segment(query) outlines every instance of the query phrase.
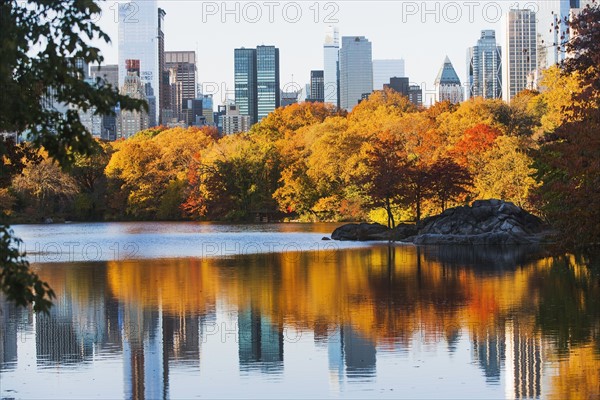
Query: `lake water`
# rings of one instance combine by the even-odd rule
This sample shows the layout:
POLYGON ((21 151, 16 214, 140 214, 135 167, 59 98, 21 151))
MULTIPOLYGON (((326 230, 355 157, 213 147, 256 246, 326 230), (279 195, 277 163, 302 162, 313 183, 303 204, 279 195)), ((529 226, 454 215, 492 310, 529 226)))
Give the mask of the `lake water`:
POLYGON ((35 314, 0 300, 0 398, 240 398, 322 397, 349 398, 600 398, 600 278, 575 256, 539 259, 527 248, 417 248, 412 246, 321 241, 336 225, 323 224, 220 225, 189 223, 105 223, 15 226, 15 232, 24 239, 33 269, 56 290, 57 298, 49 316, 35 314))

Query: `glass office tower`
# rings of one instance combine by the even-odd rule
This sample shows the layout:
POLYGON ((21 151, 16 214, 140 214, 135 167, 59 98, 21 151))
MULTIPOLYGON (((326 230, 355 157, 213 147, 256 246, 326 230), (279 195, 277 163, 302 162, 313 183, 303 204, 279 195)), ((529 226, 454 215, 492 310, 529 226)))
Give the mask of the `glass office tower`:
MULTIPOLYGON (((159 93, 162 72, 159 68, 159 43, 162 39, 159 33, 159 10, 156 0, 145 0, 140 2, 119 4, 119 41, 119 87, 123 86, 127 75, 126 60, 133 59, 140 61, 140 78, 143 84, 149 84, 155 95, 159 93)), ((150 126, 154 126, 159 122, 160 108, 160 95, 156 95, 156 108, 150 112, 150 126)))
POLYGON ((251 124, 257 122, 257 104, 256 81, 256 49, 239 48, 234 50, 234 70, 235 92, 235 101, 240 115, 246 115, 251 117, 251 124))
POLYGON ((324 45, 324 98, 325 102, 333 105, 339 108, 339 32, 337 27, 331 26, 327 28, 324 45))
POLYGON ((468 48, 467 61, 468 86, 467 95, 468 98, 477 97, 483 97, 487 99, 491 99, 502 98, 502 74, 501 47, 496 45, 495 30, 483 30, 476 46, 468 48))
POLYGON ((370 94, 373 90, 373 75, 372 52, 371 42, 363 36, 353 36, 349 37, 342 37, 342 46, 340 50, 340 107, 350 112, 364 96, 370 94))
POLYGON ((256 122, 259 122, 270 113, 280 106, 280 87, 279 64, 279 49, 272 46, 258 46, 256 50, 256 81, 257 91, 257 117, 256 122))
POLYGON ((537 36, 536 13, 528 9, 511 9, 508 14, 507 41, 507 54, 508 58, 507 67, 508 84, 507 99, 505 99, 510 101, 516 94, 527 88, 528 75, 536 70, 538 61, 537 52, 537 36))

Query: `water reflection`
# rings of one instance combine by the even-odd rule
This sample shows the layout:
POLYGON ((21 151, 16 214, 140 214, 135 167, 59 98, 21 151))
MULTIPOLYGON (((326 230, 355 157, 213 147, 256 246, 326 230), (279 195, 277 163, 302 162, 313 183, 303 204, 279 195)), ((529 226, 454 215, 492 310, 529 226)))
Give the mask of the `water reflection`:
MULTIPOLYGON (((0 362, 3 384, 1 396, 9 396, 13 389, 22 397, 45 397, 33 387, 23 388, 21 383, 41 379, 42 371, 81 371, 84 366, 119 383, 120 397, 139 398, 191 397, 202 393, 209 396, 275 396, 274 384, 303 397, 358 393, 363 396, 379 397, 404 395, 410 397, 465 396, 465 387, 457 386, 460 378, 470 389, 473 397, 537 398, 551 396, 571 398, 575 381, 578 395, 589 398, 600 396, 600 285, 598 277, 573 257, 532 261, 530 253, 520 248, 497 259, 494 250, 474 252, 467 249, 392 247, 384 246, 324 253, 295 253, 240 256, 218 259, 141 260, 125 262, 50 264, 36 266, 40 275, 50 283, 59 297, 49 316, 35 315, 2 302, 0 337, 0 362), (21 356, 30 357, 37 369, 20 368, 21 356), (34 342, 35 354, 18 351, 34 342), (193 378, 197 385, 184 385, 185 377, 193 378), (217 374, 229 384, 217 381, 217 374)), ((76 393, 77 383, 71 383, 60 396, 76 393)), ((83 389, 89 381, 78 382, 83 389)))

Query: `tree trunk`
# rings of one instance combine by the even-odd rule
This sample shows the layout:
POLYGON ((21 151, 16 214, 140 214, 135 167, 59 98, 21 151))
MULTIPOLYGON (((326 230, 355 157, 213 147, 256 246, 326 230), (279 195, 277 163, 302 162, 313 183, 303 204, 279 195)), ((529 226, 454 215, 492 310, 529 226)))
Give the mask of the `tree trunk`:
POLYGON ((388 216, 388 228, 392 228, 391 229, 395 228, 395 224, 394 217, 392 212, 390 198, 386 198, 386 209, 388 216))

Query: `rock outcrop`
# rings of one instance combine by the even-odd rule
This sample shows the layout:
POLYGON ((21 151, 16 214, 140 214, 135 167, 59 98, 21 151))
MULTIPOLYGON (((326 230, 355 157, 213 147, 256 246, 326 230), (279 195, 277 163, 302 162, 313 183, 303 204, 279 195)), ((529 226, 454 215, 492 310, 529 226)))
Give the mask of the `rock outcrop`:
POLYGON ((387 240, 389 239, 390 229, 384 225, 378 224, 361 223, 359 224, 347 224, 335 229, 331 236, 332 240, 349 241, 368 241, 387 240))
POLYGON ((477 201, 471 206, 458 207, 445 210, 442 214, 424 219, 417 225, 402 224, 392 230, 381 224, 350 224, 339 227, 332 233, 332 239, 339 240, 372 241, 381 240, 392 240, 410 242, 417 244, 486 244, 490 245, 509 244, 522 244, 539 243, 545 238, 549 228, 538 218, 510 202, 492 199, 477 201))

